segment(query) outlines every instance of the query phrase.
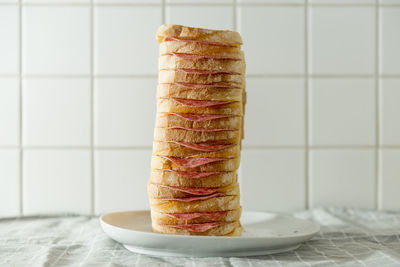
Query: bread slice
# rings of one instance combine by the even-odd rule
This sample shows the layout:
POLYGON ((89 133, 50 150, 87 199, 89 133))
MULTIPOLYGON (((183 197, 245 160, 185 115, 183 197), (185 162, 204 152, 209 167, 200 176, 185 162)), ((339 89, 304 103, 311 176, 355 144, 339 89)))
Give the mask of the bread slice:
POLYGON ((216 30, 190 27, 181 25, 168 24, 164 24, 159 27, 157 31, 156 38, 159 43, 165 42, 168 37, 173 37, 182 40, 193 40, 209 42, 214 42, 232 45, 242 45, 242 39, 239 33, 237 32, 226 30, 216 30))
POLYGON ((158 224, 192 224, 212 222, 231 222, 236 221, 240 219, 242 209, 240 208, 232 210, 216 212, 217 213, 186 213, 189 214, 194 214, 193 218, 189 219, 179 219, 179 215, 182 213, 175 214, 163 213, 157 212, 152 209, 151 214, 152 221, 158 224), (218 217, 216 217, 212 214, 217 214, 218 217), (207 216, 207 214, 211 214, 211 217, 207 216))
POLYGON ((222 71, 237 73, 241 73, 243 68, 243 61, 235 59, 230 59, 226 57, 206 56, 197 55, 181 54, 167 54, 159 57, 159 70, 180 69, 207 70, 222 71))
MULTIPOLYGON (((195 167, 187 167, 180 165, 178 165, 171 160, 163 156, 154 156, 153 154, 151 164, 152 169, 165 169, 179 171, 203 172, 226 172, 238 170, 240 162, 240 158, 222 159, 219 161, 209 163, 195 167)), ((188 158, 178 158, 181 159, 190 159, 188 158)))
POLYGON ((229 144, 239 144, 241 140, 241 134, 240 130, 234 130, 213 132, 209 132, 193 131, 186 129, 161 128, 155 128, 154 135, 154 140, 159 141, 177 141, 194 143, 198 143, 216 141, 223 141, 229 144))
POLYGON ((184 118, 177 114, 161 113, 157 113, 156 122, 156 127, 160 128, 177 127, 188 128, 192 128, 199 129, 197 128, 216 129, 226 129, 237 130, 241 129, 242 117, 238 116, 227 117, 223 118, 209 120, 203 121, 192 121, 184 118))
POLYGON ((204 200, 193 201, 189 202, 185 202, 174 200, 166 200, 151 198, 149 198, 151 209, 157 212, 164 213, 178 213, 201 212, 214 212, 221 211, 238 209, 240 206, 240 196, 223 196, 211 198, 204 200))
POLYGON ((203 88, 193 88, 178 84, 159 84, 157 90, 157 98, 167 98, 171 97, 187 99, 202 100, 228 101, 242 101, 243 94, 242 89, 238 88, 220 88, 211 86, 203 88))
POLYGON ((152 183, 173 186, 198 187, 223 187, 231 184, 237 182, 237 175, 235 171, 229 172, 219 172, 204 174, 206 173, 201 173, 201 175, 207 175, 205 176, 194 178, 190 174, 196 175, 200 173, 179 173, 168 170, 156 169, 152 169, 150 176, 150 182, 152 183))
MULTIPOLYGON (((243 114, 242 109, 243 111, 243 106, 241 102, 225 102, 228 104, 222 104, 226 101, 212 101, 215 103, 221 103, 215 106, 205 107, 189 106, 181 103, 172 98, 162 98, 157 100, 157 112, 183 113, 206 114, 218 114, 237 115, 241 116, 243 114)), ((198 99, 193 101, 199 101, 198 99)))
POLYGON ((163 70, 159 71, 159 83, 192 83, 203 84, 222 83, 238 87, 242 87, 244 80, 244 75, 234 73, 230 74, 224 73, 211 73, 207 74, 199 73, 188 72, 181 69, 176 70, 163 70))
POLYGON ((188 235, 211 236, 223 236, 232 233, 235 229, 240 227, 239 221, 231 222, 217 222, 201 224, 195 224, 198 226, 203 227, 205 226, 207 230, 209 225, 218 225, 206 231, 198 230, 196 231, 184 229, 180 229, 179 227, 188 227, 185 225, 166 225, 158 224, 153 221, 152 224, 153 231, 157 233, 171 234, 188 235))
POLYGON ((168 186, 161 184, 148 183, 148 196, 155 198, 183 198, 190 197, 198 195, 207 195, 215 193, 222 193, 227 196, 234 195, 240 195, 239 184, 235 183, 222 187, 215 187, 209 188, 199 187, 195 188, 191 187, 175 186, 168 186))
POLYGON ((238 224, 240 224, 239 227, 237 227, 230 233, 223 236, 241 236, 242 232, 243 232, 243 228, 240 223, 238 224))
MULTIPOLYGON (((240 149, 241 149, 239 145, 214 145, 211 147, 215 147, 216 151, 201 151, 199 147, 191 146, 193 144, 179 143, 174 143, 174 141, 153 141, 153 155, 162 156, 185 157, 198 157, 207 158, 205 157, 214 158, 234 158, 240 156, 240 149)), ((204 146, 204 143, 199 144, 204 146)))

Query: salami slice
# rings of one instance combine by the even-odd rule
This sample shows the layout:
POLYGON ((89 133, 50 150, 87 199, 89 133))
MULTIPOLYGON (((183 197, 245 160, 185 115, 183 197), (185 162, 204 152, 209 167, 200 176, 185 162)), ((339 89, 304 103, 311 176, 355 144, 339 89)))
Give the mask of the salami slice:
POLYGON ((167 114, 178 116, 187 120, 194 121, 204 121, 218 119, 224 118, 235 117, 235 115, 217 114, 203 114, 185 113, 164 113, 167 114))
POLYGON ((171 161, 180 167, 193 168, 208 164, 210 163, 224 161, 230 159, 228 158, 184 158, 174 157, 160 156, 167 159, 171 161))
POLYGON ((194 100, 190 99, 174 98, 169 98, 183 105, 193 107, 213 107, 230 104, 236 102, 234 101, 224 101, 206 100, 194 100))
POLYGON ((222 129, 216 128, 218 129, 201 128, 191 128, 179 127, 176 126, 172 127, 167 127, 167 129, 175 129, 191 131, 204 132, 214 132, 231 131, 237 131, 234 129, 222 129))
POLYGON ((162 171, 166 171, 175 173, 183 177, 193 179, 198 179, 210 176, 216 174, 220 173, 218 172, 196 172, 182 171, 170 170, 166 169, 162 169, 162 171))
POLYGON ((167 215, 179 220, 188 220, 195 219, 201 217, 211 220, 214 220, 219 218, 223 215, 227 213, 229 211, 219 211, 217 212, 205 212, 185 213, 167 213, 167 215))
POLYGON ((169 143, 174 143, 183 146, 199 151, 208 152, 212 152, 217 151, 233 146, 233 144, 217 144, 197 143, 193 143, 174 141, 165 141, 169 143))
POLYGON ((157 186, 167 188, 178 191, 183 192, 194 195, 204 196, 205 195, 209 195, 214 193, 218 191, 218 188, 206 188, 196 187, 198 188, 192 187, 187 187, 175 186, 171 186, 159 184, 157 184, 157 186))
POLYGON ((221 225, 226 223, 224 222, 209 222, 211 223, 192 224, 188 224, 170 225, 166 225, 164 226, 172 227, 195 232, 204 232, 211 229, 221 225))
POLYGON ((174 201, 187 202, 196 201, 207 200, 212 198, 221 197, 225 196, 225 194, 221 193, 215 193, 210 195, 204 196, 187 197, 183 198, 164 198, 160 200, 169 201, 174 201))
POLYGON ((176 69, 176 71, 181 71, 186 73, 195 74, 205 75, 222 74, 240 74, 238 73, 223 71, 215 70, 217 71, 211 70, 203 70, 185 69, 176 69))
POLYGON ((239 89, 236 87, 227 85, 213 84, 201 84, 183 83, 172 83, 172 84, 184 87, 196 89, 207 88, 223 88, 232 89, 234 88, 239 89))
POLYGON ((177 57, 189 60, 208 59, 214 59, 229 60, 233 60, 237 61, 240 60, 240 59, 232 57, 221 56, 205 55, 188 54, 182 53, 168 53, 165 55, 177 56, 177 57))
POLYGON ((232 47, 239 46, 237 45, 229 44, 220 42, 216 42, 204 41, 197 40, 181 39, 173 37, 169 37, 165 38, 165 41, 173 41, 186 42, 190 42, 203 44, 208 45, 221 46, 225 46, 232 47))

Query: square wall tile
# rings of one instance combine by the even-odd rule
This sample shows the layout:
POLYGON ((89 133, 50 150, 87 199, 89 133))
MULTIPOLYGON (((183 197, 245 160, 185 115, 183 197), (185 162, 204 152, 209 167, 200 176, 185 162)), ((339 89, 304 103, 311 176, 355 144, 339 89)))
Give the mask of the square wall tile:
POLYGON ((20 178, 19 163, 19 150, 9 149, 5 150, 0 150, 0 213, 0 217, 6 217, 17 216, 19 215, 20 199, 20 178))
POLYGON ((375 8, 364 6, 357 7, 345 6, 341 7, 339 6, 330 7, 314 7, 310 8, 309 51, 310 72, 314 74, 373 74, 375 61, 375 8))
POLYGON ((26 74, 90 74, 90 8, 86 6, 28 6, 23 8, 23 72, 26 74))
POLYGON ((1 38, 0 47, 0 74, 17 74, 19 71, 19 6, 0 6, 0 34, 1 38))
POLYGON ((284 3, 300 3, 300 4, 305 2, 305 0, 237 0, 237 3, 242 4, 255 4, 272 3, 279 3, 277 4, 284 3))
POLYGON ((373 4, 377 1, 375 0, 310 0, 310 3, 321 4, 373 4))
POLYGON ((304 145, 305 141, 304 133, 305 113, 305 100, 304 79, 300 78, 291 78, 287 79, 279 78, 248 78, 246 86, 247 88, 247 99, 245 119, 245 134, 244 145, 249 146, 270 145, 268 146, 295 145, 304 145))
POLYGON ((49 146, 53 145, 66 146, 81 146, 90 145, 90 80, 85 78, 68 79, 64 78, 26 78, 23 82, 23 144, 31 146, 49 146))
MULTIPOLYGON (((400 45, 400 36, 399 32, 400 26, 400 8, 385 7, 381 7, 380 10, 380 48, 380 67, 381 65, 380 73, 387 74, 400 74, 400 53, 399 49, 400 45)), ((400 1, 397 2, 400 4, 400 1)))
POLYGON ((149 179, 150 172, 151 150, 121 150, 117 151, 109 150, 100 150, 96 151, 95 168, 95 210, 96 214, 115 211, 130 210, 138 210, 149 209, 147 190, 147 183, 149 179))
POLYGON ((305 208, 306 199, 305 192, 305 154, 303 149, 295 150, 247 150, 245 149, 242 154, 242 175, 241 194, 244 210, 251 210, 283 212, 293 211, 305 208))
POLYGON ((162 0, 94 0, 95 3, 113 3, 111 4, 120 3, 135 3, 133 4, 140 3, 144 3, 161 4, 162 2, 162 0))
MULTIPOLYGON (((59 3, 66 4, 72 3, 73 4, 79 3, 80 4, 86 4, 90 3, 90 0, 53 0, 49 3, 54 3, 59 4, 59 3)), ((50 1, 43 0, 21 0, 25 3, 33 3, 35 4, 40 3, 38 4, 43 3, 47 4, 50 1)))
POLYGON ((380 112, 381 110, 380 117, 380 136, 381 138, 380 143, 384 145, 400 145, 400 84, 400 79, 382 79, 380 83, 380 112))
POLYGON ((240 6, 238 9, 238 26, 242 36, 244 45, 243 47, 246 57, 247 73, 252 74, 300 74, 304 73, 304 19, 304 7, 300 6, 240 6))
POLYGON ((95 80, 95 144, 101 146, 151 146, 152 144, 156 113, 156 96, 157 80, 144 78, 126 79, 128 78, 116 79, 101 78, 95 80))
POLYGON ((366 79, 311 79, 310 106, 310 143, 313 145, 375 145, 375 83, 373 79, 366 78, 366 79))
POLYGON ((400 184, 400 164, 399 166, 400 158, 400 150, 396 149, 385 149, 380 151, 380 193, 379 191, 380 199, 380 206, 379 208, 387 210, 400 210, 400 196, 399 192, 400 184))
POLYGON ((310 191, 311 207, 330 206, 346 206, 362 208, 375 208, 376 187, 375 172, 375 153, 373 149, 352 150, 344 149, 337 149, 335 150, 312 150, 310 153, 310 191))
POLYGON ((0 141, 0 145, 11 146, 15 146, 19 145, 19 83, 18 78, 0 78, 0 141))
POLYGON ((59 214, 68 213, 91 214, 91 163, 89 150, 25 150, 23 158, 23 207, 24 215, 45 214, 59 214))
POLYGON ((233 0, 166 0, 167 5, 168 4, 170 3, 177 4, 175 3, 182 4, 199 4, 210 3, 212 4, 216 3, 229 4, 233 4, 233 0))
POLYGON ((95 59, 94 69, 96 74, 157 74, 158 70, 157 66, 158 52, 158 44, 155 38, 156 32, 161 23, 161 14, 162 10, 161 6, 150 7, 128 6, 115 7, 105 6, 95 6, 94 45, 94 51, 95 59))
POLYGON ((193 27, 197 27, 213 29, 226 30, 233 30, 233 6, 166 6, 166 24, 179 24, 193 27))

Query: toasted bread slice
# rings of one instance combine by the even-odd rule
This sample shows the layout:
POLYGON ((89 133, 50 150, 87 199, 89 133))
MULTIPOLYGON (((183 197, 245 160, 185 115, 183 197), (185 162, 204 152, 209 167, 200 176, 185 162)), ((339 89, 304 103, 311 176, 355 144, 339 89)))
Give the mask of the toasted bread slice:
POLYGON ((243 61, 235 59, 230 59, 226 57, 215 57, 197 55, 181 54, 173 54, 169 55, 163 55, 159 57, 159 70, 182 69, 204 70, 227 71, 225 72, 241 73, 243 68, 243 61))
POLYGON ((187 235, 213 236, 223 236, 232 233, 235 229, 240 227, 239 221, 231 222, 218 222, 208 223, 189 225, 184 225, 180 224, 176 225, 166 225, 158 224, 153 221, 152 224, 153 231, 157 233, 187 235), (192 228, 192 227, 197 230, 193 230, 185 229, 189 227, 192 228), (213 227, 210 229, 208 228, 213 227))
POLYGON ((244 75, 234 73, 230 74, 226 73, 200 73, 188 72, 181 69, 176 70, 163 70, 159 71, 159 83, 192 83, 203 84, 222 83, 227 84, 238 87, 242 87, 244 80, 244 75))
MULTIPOLYGON (((243 106, 241 102, 211 101, 215 103, 219 103, 219 105, 206 107, 196 106, 191 106, 183 104, 179 102, 173 98, 162 98, 157 100, 157 112, 183 113, 204 114, 220 114, 237 115, 241 116, 243 113, 243 106)), ((188 100, 191 101, 195 101, 199 102, 201 100, 188 100)), ((185 101, 185 99, 182 100, 185 101)))
MULTIPOLYGON (((199 157, 206 158, 206 157, 213 158, 225 158, 229 157, 232 158, 240 156, 240 145, 212 145, 210 150, 213 148, 218 149, 215 151, 205 151, 199 150, 202 146, 208 144, 200 143, 200 148, 196 147, 191 144, 183 143, 177 143, 173 141, 153 141, 153 155, 162 156, 187 157, 199 157)), ((197 143, 193 145, 198 145, 197 143)))
POLYGON ((238 209, 240 206, 240 196, 222 196, 220 197, 215 197, 204 200, 200 200, 188 202, 184 202, 176 200, 166 200, 151 198, 149 198, 150 202, 151 209, 157 212, 164 213, 178 213, 201 212, 214 212, 221 211, 238 209))
POLYGON ((148 195, 153 198, 183 198, 190 197, 198 195, 207 195, 215 193, 222 193, 227 196, 236 195, 240 195, 239 184, 235 183, 222 187, 214 187, 210 188, 198 187, 197 188, 191 187, 173 186, 169 186, 161 184, 148 183, 148 195))
POLYGON ((163 55, 173 53, 177 53, 199 55, 206 55, 211 56, 226 57, 235 59, 239 59, 239 60, 243 58, 243 53, 239 46, 221 46, 195 42, 170 41, 166 42, 160 43, 159 51, 160 55, 163 55))
POLYGON ((173 214, 167 213, 160 213, 152 210, 151 215, 152 221, 158 224, 192 224, 212 222, 231 222, 236 221, 240 219, 242 209, 240 208, 233 210, 224 211, 209 213, 210 212, 202 213, 177 213, 173 214), (185 219, 186 216, 189 215, 189 219, 185 219))
MULTIPOLYGON (((212 162, 198 166, 188 167, 182 164, 178 165, 177 163, 173 161, 169 158, 162 156, 154 156, 153 154, 151 164, 152 169, 165 169, 179 171, 203 172, 228 172, 238 170, 240 162, 240 158, 234 158, 228 159, 222 158, 218 161, 212 162)), ((201 159, 199 158, 177 158, 180 159, 201 159)), ((211 159, 210 157, 205 159, 211 159)))
POLYGON ((213 132, 209 132, 193 131, 186 129, 161 128, 155 128, 154 135, 154 140, 159 141, 177 141, 193 143, 199 143, 215 141, 220 141, 229 144, 239 144, 241 140, 241 130, 234 130, 213 132))
POLYGON ((242 101, 243 94, 242 89, 238 88, 219 88, 210 86, 203 88, 193 88, 186 86, 178 84, 159 84, 157 90, 157 98, 167 98, 171 97, 187 99, 202 100, 228 101, 242 101))
POLYGON ((237 227, 230 233, 223 236, 241 236, 242 232, 243 232, 243 228, 241 224, 239 222, 239 227, 237 227))
POLYGON ((177 127, 188 128, 192 128, 199 129, 197 128, 214 129, 224 129, 237 130, 241 129, 242 117, 238 116, 227 117, 223 118, 209 120, 203 121, 192 121, 179 116, 179 114, 157 113, 156 122, 156 127, 160 128, 177 127))
POLYGON ((213 42, 226 44, 233 45, 242 45, 242 39, 239 33, 234 31, 224 30, 216 30, 190 27, 181 25, 168 24, 164 24, 159 27, 157 31, 156 38, 159 43, 166 41, 167 37, 172 37, 177 38, 183 40, 194 40, 208 42, 213 42))
POLYGON ((233 183, 237 182, 237 175, 235 171, 229 172, 218 172, 206 174, 204 173, 179 173, 168 170, 156 169, 152 169, 150 176, 150 182, 152 183, 168 185, 173 186, 198 187, 223 187, 233 183), (198 174, 206 176, 194 178, 190 174, 194 175, 198 174))

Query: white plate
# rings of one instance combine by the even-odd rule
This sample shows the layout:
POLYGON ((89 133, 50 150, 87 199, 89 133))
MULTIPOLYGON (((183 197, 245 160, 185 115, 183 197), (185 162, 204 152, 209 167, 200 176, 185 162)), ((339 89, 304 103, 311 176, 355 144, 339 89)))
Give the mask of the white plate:
POLYGON ((159 234, 152 232, 151 225, 150 211, 128 211, 105 214, 100 219, 102 228, 106 234, 116 241, 122 243, 128 250, 139 253, 152 255, 165 256, 194 256, 201 257, 224 256, 249 256, 264 255, 283 252, 293 250, 299 247, 303 241, 304 242, 312 238, 320 229, 319 225, 305 220, 270 213, 258 212, 243 212, 241 222, 244 229, 241 237, 192 236, 159 234))

